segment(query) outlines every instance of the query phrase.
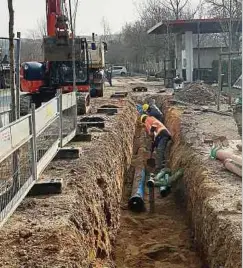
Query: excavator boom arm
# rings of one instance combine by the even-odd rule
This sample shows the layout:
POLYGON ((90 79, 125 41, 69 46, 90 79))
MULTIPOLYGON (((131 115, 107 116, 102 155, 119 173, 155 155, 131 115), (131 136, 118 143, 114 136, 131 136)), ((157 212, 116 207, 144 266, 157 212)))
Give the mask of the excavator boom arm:
POLYGON ((46 0, 46 11, 47 29, 47 35, 50 36, 54 36, 56 35, 57 23, 58 18, 65 16, 63 11, 64 9, 65 4, 65 0, 46 0))

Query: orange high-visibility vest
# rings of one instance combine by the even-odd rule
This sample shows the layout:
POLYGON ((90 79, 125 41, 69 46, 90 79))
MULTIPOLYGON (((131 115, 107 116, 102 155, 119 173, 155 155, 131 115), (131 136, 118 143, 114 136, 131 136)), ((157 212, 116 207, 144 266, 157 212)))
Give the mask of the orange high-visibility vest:
POLYGON ((169 135, 171 135, 167 128, 158 120, 154 117, 150 116, 148 116, 145 121, 145 125, 146 131, 150 136, 151 134, 151 132, 150 131, 152 127, 155 127, 155 138, 160 134, 162 130, 166 130, 167 131, 169 135))

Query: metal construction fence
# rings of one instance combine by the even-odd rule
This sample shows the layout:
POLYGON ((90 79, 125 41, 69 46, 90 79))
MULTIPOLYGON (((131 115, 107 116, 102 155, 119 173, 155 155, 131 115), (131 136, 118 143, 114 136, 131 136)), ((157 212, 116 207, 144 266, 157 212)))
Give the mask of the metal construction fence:
MULTIPOLYGON (((9 38, 4 37, 0 37, 0 128, 9 124, 12 120, 12 115, 11 111, 12 103, 12 99, 10 85, 10 70, 9 47, 9 38)), ((21 40, 20 37, 20 33, 18 33, 18 38, 14 38, 14 53, 15 69, 16 77, 15 75, 16 87, 16 94, 15 98, 17 107, 19 105, 19 101, 20 83, 20 45, 21 40)), ((18 112, 18 107, 17 110, 18 112)))
POLYGON ((15 210, 38 179, 40 175, 55 156, 60 148, 64 146, 76 135, 77 106, 76 93, 72 92, 67 94, 58 93, 57 96, 36 110, 33 105, 31 113, 8 125, 0 129, 0 219, 0 228, 15 210))

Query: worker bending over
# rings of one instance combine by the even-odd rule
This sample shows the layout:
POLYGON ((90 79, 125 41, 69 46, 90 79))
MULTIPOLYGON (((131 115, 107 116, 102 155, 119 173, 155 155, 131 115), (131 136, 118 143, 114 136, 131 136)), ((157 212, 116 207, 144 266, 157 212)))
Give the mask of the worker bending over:
POLYGON ((143 103, 142 109, 143 107, 143 112, 150 116, 153 116, 154 117, 158 120, 163 123, 164 122, 164 118, 163 114, 156 105, 155 103, 149 104, 145 103, 144 105, 143 103))
POLYGON ((156 149, 157 159, 157 169, 160 170, 165 166, 165 153, 167 145, 167 144, 171 138, 171 135, 167 128, 165 127, 163 123, 162 123, 154 117, 143 114, 141 117, 141 122, 145 125, 146 131, 152 138, 152 145, 151 152, 153 152, 155 148, 156 149))

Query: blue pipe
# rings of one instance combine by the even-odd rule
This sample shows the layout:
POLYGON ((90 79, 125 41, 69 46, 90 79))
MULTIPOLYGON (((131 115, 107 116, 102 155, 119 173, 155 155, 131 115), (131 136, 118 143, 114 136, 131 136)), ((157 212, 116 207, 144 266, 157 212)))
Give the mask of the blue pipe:
POLYGON ((134 195, 129 199, 128 206, 131 210, 136 212, 140 212, 144 211, 145 207, 144 200, 145 184, 146 178, 146 173, 144 168, 141 173, 141 177, 139 181, 137 189, 134 195))
POLYGON ((142 105, 138 104, 136 106, 137 112, 141 115, 144 113, 142 107, 142 105))

